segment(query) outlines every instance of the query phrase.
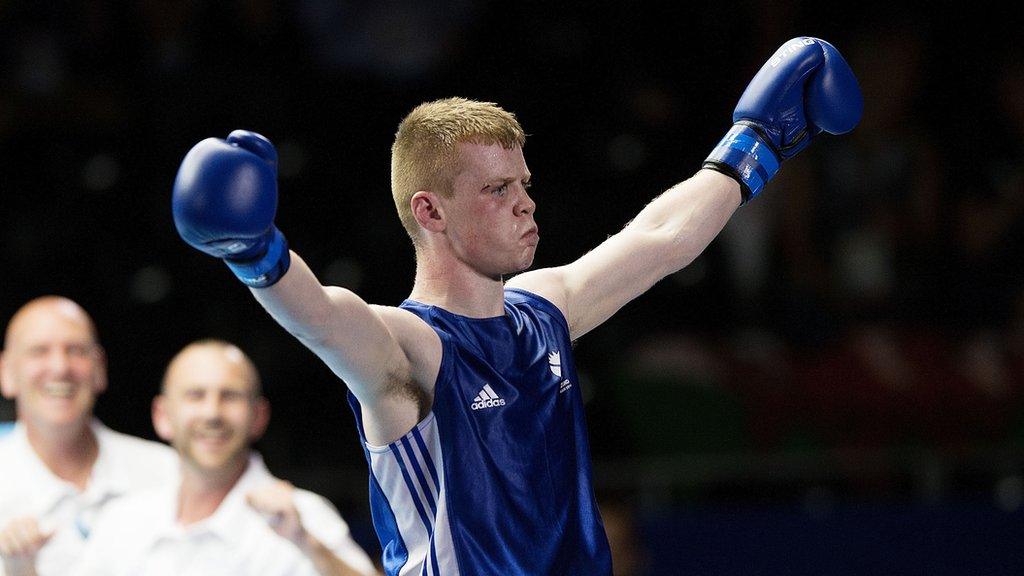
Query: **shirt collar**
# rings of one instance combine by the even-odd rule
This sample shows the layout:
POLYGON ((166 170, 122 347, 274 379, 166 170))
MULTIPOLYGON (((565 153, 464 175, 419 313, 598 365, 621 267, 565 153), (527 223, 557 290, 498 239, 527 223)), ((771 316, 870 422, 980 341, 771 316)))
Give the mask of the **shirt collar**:
MULTIPOLYGON (((245 495, 253 489, 275 480, 267 468, 261 456, 251 451, 246 469, 218 507, 211 516, 186 528, 181 527, 173 522, 176 531, 187 534, 205 532, 212 534, 221 540, 231 544, 243 542, 247 533, 240 527, 245 526, 244 516, 257 513, 245 502, 245 495)), ((173 519, 177 513, 177 491, 173 503, 173 519)))
MULTIPOLYGON (((63 499, 77 496, 81 493, 75 485, 59 477, 50 470, 35 451, 28 440, 26 427, 23 422, 18 421, 10 434, 12 443, 21 454, 21 460, 24 464, 26 476, 33 487, 32 493, 33 509, 38 510, 40 514, 46 514, 55 508, 63 499)), ((95 477, 99 460, 99 456, 93 466, 87 488, 87 492, 96 484, 95 477)), ((99 422, 94 420, 91 425, 95 434, 97 426, 104 428, 99 422)), ((103 452, 101 445, 99 452, 103 452)))

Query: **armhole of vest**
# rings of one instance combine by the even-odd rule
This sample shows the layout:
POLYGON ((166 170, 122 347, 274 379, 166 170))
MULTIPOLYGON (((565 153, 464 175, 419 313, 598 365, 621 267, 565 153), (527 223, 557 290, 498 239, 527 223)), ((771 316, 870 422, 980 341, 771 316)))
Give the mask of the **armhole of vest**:
MULTIPOLYGON (((421 318, 437 335, 441 341, 442 355, 434 386, 434 395, 430 410, 426 416, 418 422, 397 440, 384 446, 380 446, 369 443, 365 436, 361 421, 358 425, 360 439, 363 449, 370 453, 387 453, 395 443, 409 436, 413 430, 420 428, 435 417, 434 407, 436 403, 437 390, 443 385, 447 385, 452 373, 448 368, 452 362, 452 348, 451 337, 439 329, 431 322, 426 319, 421 318)), ((430 310, 427 314, 433 321, 434 311, 430 310)), ((350 390, 345 394, 351 394, 350 390)), ((355 400, 359 404, 358 399, 355 400)))
POLYGON ((554 318, 557 318, 560 324, 565 331, 567 340, 570 333, 567 321, 563 313, 555 304, 543 297, 532 292, 519 288, 505 288, 506 291, 516 293, 526 297, 533 301, 529 303, 542 310, 554 318))

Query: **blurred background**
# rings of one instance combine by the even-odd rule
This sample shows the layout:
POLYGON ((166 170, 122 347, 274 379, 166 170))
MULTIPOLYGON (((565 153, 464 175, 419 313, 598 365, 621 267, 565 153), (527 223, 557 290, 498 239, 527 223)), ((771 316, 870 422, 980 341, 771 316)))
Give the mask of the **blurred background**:
MULTIPOLYGON (((692 174, 729 126, 732 109, 749 79, 780 44, 797 35, 819 36, 835 44, 855 69, 865 96, 865 118, 851 135, 826 137, 786 165, 762 196, 741 211, 696 263, 665 280, 580 342, 575 350, 587 403, 596 481, 620 574, 1021 574, 1024 569, 1024 70, 1021 18, 957 2, 880 10, 797 1, 689 4, 672 2, 571 3, 438 1, 87 1, 0 2, 0 317, 5 322, 28 299, 51 292, 74 298, 94 315, 109 357, 111 384, 96 411, 114 429, 154 439, 148 409, 167 361, 183 344, 207 336, 229 339, 253 355, 275 413, 261 449, 275 474, 332 498, 372 554, 377 552, 366 501, 367 472, 342 385, 317 359, 275 324, 221 264, 185 246, 170 220, 170 187, 182 156, 197 141, 242 127, 268 135, 281 152, 279 226, 325 283, 343 285, 374 303, 398 305, 411 289, 414 256, 391 205, 388 149, 399 120, 419 102, 454 95, 499 102, 524 124, 542 239, 535 266, 564 265, 618 230, 657 193, 692 174)), ((14 419, 11 404, 0 402, 0 420, 14 419)))

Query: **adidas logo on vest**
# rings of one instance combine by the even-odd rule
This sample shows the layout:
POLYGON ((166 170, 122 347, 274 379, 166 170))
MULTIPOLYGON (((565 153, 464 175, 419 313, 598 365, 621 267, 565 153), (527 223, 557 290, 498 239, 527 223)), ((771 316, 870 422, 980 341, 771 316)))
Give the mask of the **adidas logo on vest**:
POLYGON ((474 399, 474 401, 471 405, 471 410, 477 410, 499 406, 503 406, 506 404, 505 400, 498 397, 489 384, 486 384, 480 392, 474 399))

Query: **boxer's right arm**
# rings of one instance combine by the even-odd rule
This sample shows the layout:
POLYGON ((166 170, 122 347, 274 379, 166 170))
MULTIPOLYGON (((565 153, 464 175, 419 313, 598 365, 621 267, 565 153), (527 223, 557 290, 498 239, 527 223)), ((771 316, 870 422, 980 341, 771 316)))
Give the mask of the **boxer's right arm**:
POLYGON ((383 408, 387 414, 395 410, 388 407, 390 393, 403 391, 407 383, 416 382, 424 388, 432 384, 440 363, 440 339, 426 324, 404 311, 369 305, 353 292, 344 288, 322 286, 302 259, 294 251, 291 255, 292 264, 287 274, 272 286, 251 290, 254 296, 279 324, 315 353, 340 377, 345 381, 362 404, 383 408))
POLYGON ((288 270, 290 261, 287 241, 274 224, 277 204, 277 153, 270 141, 254 132, 235 130, 226 139, 208 138, 195 145, 187 154, 180 165, 173 187, 172 208, 176 228, 183 240, 200 251, 222 259, 245 285, 256 288, 274 285, 288 270))
POLYGON ((172 207, 176 227, 182 238, 196 249, 222 259, 255 296, 277 322, 318 355, 346 383, 362 404, 376 413, 390 415, 407 407, 393 407, 395 393, 414 382, 432 384, 431 366, 439 366, 440 344, 438 337, 426 324, 386 320, 394 314, 382 315, 349 290, 322 286, 305 263, 289 249, 283 235, 274 224, 277 203, 276 152, 269 140, 252 132, 235 131, 225 140, 210 138, 199 143, 185 156, 174 184, 172 207), (408 343, 426 343, 426 356, 422 347, 408 343))

